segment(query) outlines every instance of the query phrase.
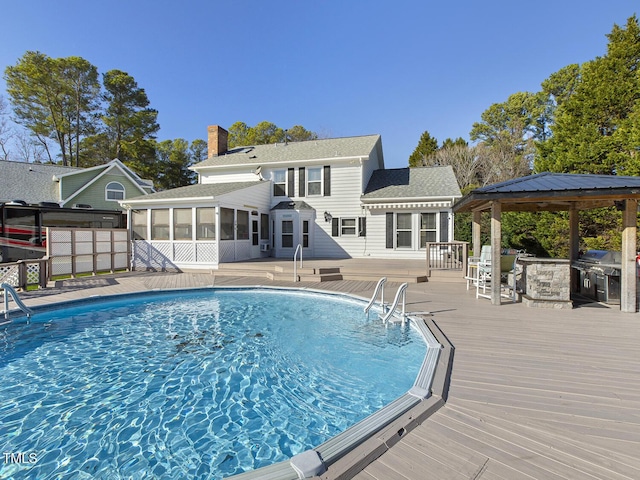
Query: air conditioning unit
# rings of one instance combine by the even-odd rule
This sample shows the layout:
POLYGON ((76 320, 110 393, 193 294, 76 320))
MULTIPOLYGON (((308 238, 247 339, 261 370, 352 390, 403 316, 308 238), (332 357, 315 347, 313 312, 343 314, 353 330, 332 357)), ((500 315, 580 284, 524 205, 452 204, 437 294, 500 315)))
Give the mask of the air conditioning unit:
POLYGON ((270 245, 268 244, 261 244, 260 247, 260 251, 263 252, 269 252, 270 250, 270 245))

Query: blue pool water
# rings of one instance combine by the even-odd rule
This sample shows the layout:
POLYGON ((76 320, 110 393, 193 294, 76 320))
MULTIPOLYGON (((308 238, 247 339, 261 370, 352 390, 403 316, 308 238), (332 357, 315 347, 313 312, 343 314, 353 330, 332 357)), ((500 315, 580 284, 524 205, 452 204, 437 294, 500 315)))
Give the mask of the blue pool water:
POLYGON ((206 290, 126 298, 39 313, 28 324, 22 318, 0 328, 0 455, 0 478, 98 478, 217 479, 281 461, 321 444, 404 393, 412 386, 427 348, 419 334, 407 326, 382 324, 362 314, 363 303, 341 296, 251 289, 247 290, 206 290))

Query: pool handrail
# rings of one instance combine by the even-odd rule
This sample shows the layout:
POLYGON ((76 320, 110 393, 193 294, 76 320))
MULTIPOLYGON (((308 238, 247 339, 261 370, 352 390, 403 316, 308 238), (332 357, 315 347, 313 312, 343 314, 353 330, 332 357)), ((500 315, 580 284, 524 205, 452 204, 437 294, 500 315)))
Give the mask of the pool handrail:
POLYGON ((384 285, 388 279, 385 277, 381 277, 376 286, 373 294, 368 304, 364 308, 364 312, 368 314, 369 310, 373 306, 374 302, 379 290, 381 291, 380 300, 381 309, 383 314, 387 312, 385 311, 384 294, 384 285))
POLYGON ((406 315, 405 307, 406 303, 406 290, 408 287, 408 283, 403 283, 399 288, 397 292, 393 303, 390 309, 386 315, 382 319, 383 323, 386 323, 394 313, 397 307, 401 296, 402 298, 402 308, 401 317, 403 324, 407 316, 406 315))
POLYGON ((23 303, 18 294, 12 286, 7 283, 2 283, 0 286, 1 289, 4 289, 4 316, 5 320, 9 320, 9 309, 8 304, 9 296, 10 294, 16 304, 22 312, 26 314, 29 319, 34 312, 30 309, 23 303))
POLYGON ((297 269, 296 258, 298 254, 298 250, 300 253, 300 268, 303 268, 303 261, 302 257, 303 253, 301 244, 298 244, 294 253, 293 259, 293 263, 294 275, 293 281, 296 282, 298 281, 297 273, 297 269))

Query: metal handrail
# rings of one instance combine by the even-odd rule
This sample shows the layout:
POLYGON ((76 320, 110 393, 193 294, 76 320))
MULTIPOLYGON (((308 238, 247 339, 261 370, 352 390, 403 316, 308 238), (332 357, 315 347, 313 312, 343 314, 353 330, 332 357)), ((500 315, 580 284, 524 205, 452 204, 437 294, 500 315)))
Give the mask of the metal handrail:
POLYGON ((401 296, 402 296, 402 312, 401 314, 403 323, 406 317, 405 309, 406 301, 406 290, 408 286, 408 283, 403 283, 399 288, 397 292, 392 306, 385 317, 382 319, 385 324, 393 314, 397 307, 401 296))
POLYGON ((14 301, 21 311, 26 314, 29 319, 34 312, 26 306, 19 297, 18 294, 12 286, 7 283, 0 284, 0 288, 4 289, 4 318, 8 320, 9 316, 8 298, 10 294, 14 301))
POLYGON ((388 279, 386 277, 382 277, 378 282, 376 286, 373 294, 368 304, 364 307, 364 311, 366 314, 374 303, 379 290, 381 291, 380 302, 383 314, 386 313, 385 309, 384 296, 384 285, 388 279))
POLYGON ((294 253, 293 259, 293 263, 294 277, 293 281, 296 282, 298 281, 297 274, 296 262, 296 258, 299 250, 300 254, 300 268, 303 268, 303 253, 301 244, 298 244, 294 253))

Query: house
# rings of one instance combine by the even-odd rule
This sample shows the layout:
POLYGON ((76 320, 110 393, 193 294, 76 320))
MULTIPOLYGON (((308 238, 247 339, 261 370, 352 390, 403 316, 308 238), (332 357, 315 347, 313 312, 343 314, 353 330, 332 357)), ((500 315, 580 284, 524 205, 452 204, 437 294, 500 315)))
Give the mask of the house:
POLYGON ((206 160, 192 167, 198 175, 198 184, 128 199, 120 203, 131 211, 130 219, 134 242, 134 265, 138 268, 216 268, 219 263, 267 257, 292 258, 297 248, 301 249, 305 258, 343 258, 356 257, 425 259, 425 242, 450 241, 453 237, 452 204, 461 194, 451 167, 437 167, 384 169, 381 136, 374 135, 228 148, 227 131, 218 126, 209 126, 208 131, 209 156, 206 160))
POLYGON ((154 192, 152 181, 142 179, 116 158, 106 164, 88 168, 72 168, 53 164, 0 161, 0 203, 20 200, 29 204, 54 203, 62 207, 72 207, 78 205, 90 205, 93 209, 116 210, 122 209, 118 201, 133 196, 145 195, 154 192))

